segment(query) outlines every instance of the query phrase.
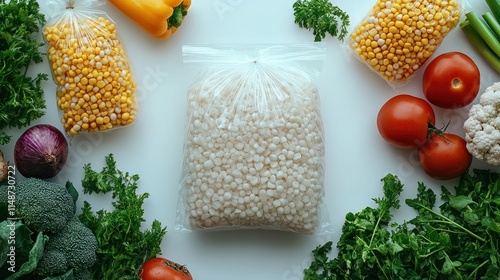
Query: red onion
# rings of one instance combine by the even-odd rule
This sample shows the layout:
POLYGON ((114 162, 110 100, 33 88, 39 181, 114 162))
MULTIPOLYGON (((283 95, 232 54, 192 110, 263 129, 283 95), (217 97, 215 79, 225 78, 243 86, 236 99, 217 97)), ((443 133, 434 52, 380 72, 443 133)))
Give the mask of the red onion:
POLYGON ((16 167, 20 173, 25 177, 33 177, 42 179, 51 178, 58 174, 66 162, 68 154, 68 143, 62 132, 52 125, 44 124, 40 124, 31 127, 24 132, 17 141, 14 148, 14 159, 16 167))

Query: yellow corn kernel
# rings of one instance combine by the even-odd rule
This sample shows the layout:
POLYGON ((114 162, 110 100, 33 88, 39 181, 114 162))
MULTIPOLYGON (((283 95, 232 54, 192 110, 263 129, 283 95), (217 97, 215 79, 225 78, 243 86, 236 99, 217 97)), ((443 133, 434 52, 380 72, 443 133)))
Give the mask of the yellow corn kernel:
POLYGON ((121 115, 121 119, 126 121, 127 120, 130 118, 130 114, 128 113, 124 113, 121 115))
POLYGON ((82 132, 89 132, 106 130, 121 125, 128 125, 134 120, 137 109, 135 94, 136 87, 130 69, 129 61, 121 43, 117 38, 115 26, 111 21, 102 17, 84 17, 76 24, 69 25, 63 21, 55 21, 46 26, 43 32, 48 44, 49 59, 55 82, 61 86, 57 91, 57 106, 63 113, 62 121, 68 135, 75 135, 82 132), (118 122, 117 112, 125 112, 120 114, 122 121, 118 122), (74 30, 75 26, 81 30, 74 30))
POLYGON ((99 125, 104 123, 104 119, 101 117, 97 117, 96 119, 96 123, 99 125))
POLYGON ((368 65, 388 81, 404 81, 425 63, 441 43, 444 38, 457 24, 460 16, 461 8, 457 0, 421 0, 417 1, 405 0, 378 0, 368 15, 355 29, 351 34, 349 40, 349 45, 361 59, 365 60, 368 65), (379 48, 384 51, 374 51, 379 48))

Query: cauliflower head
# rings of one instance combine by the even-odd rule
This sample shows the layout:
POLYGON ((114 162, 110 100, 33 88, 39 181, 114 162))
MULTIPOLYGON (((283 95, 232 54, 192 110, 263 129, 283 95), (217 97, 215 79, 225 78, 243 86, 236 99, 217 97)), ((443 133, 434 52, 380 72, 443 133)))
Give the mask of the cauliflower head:
POLYGON ((497 82, 486 89, 484 93, 481 94, 478 104, 473 105, 469 111, 468 117, 464 123, 465 139, 467 143, 467 149, 474 157, 487 163, 493 165, 500 165, 500 82, 497 82))

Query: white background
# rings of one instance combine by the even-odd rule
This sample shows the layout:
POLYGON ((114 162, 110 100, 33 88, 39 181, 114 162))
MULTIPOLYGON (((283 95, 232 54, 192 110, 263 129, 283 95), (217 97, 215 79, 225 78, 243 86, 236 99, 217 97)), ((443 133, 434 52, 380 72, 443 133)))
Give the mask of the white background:
MULTIPOLYGON (((418 164, 415 151, 393 148, 381 139, 376 129, 376 116, 381 105, 396 93, 388 84, 359 62, 348 58, 341 50, 339 40, 327 38, 327 55, 318 84, 321 97, 326 146, 325 202, 328 208, 334 231, 332 235, 310 236, 282 232, 250 231, 181 233, 174 230, 177 205, 178 184, 180 177, 186 116, 186 90, 192 80, 193 70, 183 66, 181 48, 183 44, 208 43, 260 43, 265 44, 313 42, 313 34, 294 25, 292 0, 195 0, 180 30, 166 41, 160 41, 152 38, 109 4, 101 7, 116 23, 119 34, 128 51, 138 85, 139 115, 132 126, 97 135, 81 135, 72 141, 67 165, 54 180, 62 183, 69 179, 79 189, 85 163, 90 163, 99 171, 106 155, 113 152, 119 169, 140 176, 140 192, 148 192, 151 196, 144 204, 148 228, 153 219, 158 219, 168 230, 162 245, 164 257, 186 265, 197 280, 262 279, 302 279, 302 270, 310 264, 311 250, 329 240, 338 241, 345 214, 358 211, 367 206, 374 206, 372 198, 382 196, 380 179, 388 173, 397 174, 406 186, 401 198, 414 197, 418 180, 438 192, 441 185, 452 187, 458 180, 440 181, 434 180, 423 173, 418 164)), ((499 78, 471 46, 459 28, 455 28, 448 36, 435 54, 451 51, 461 51, 473 58, 481 71, 481 92, 499 78)), ((438 125, 452 120, 448 130, 463 136, 462 126, 470 106, 452 111, 435 108, 438 125)), ((376 2, 372 0, 341 1, 332 1, 350 15, 352 29, 376 2)), ((33 123, 49 123, 61 128, 55 103, 55 87, 51 80, 43 84, 47 103, 46 116, 33 123)), ((422 97, 421 86, 422 72, 418 72, 410 84, 397 91, 422 97)), ((84 200, 89 200, 96 209, 109 208, 109 197, 89 196, 81 194, 79 208, 84 200)), ((10 144, 2 148, 7 159, 13 160, 13 145, 23 130, 9 130, 14 137, 10 144)), ((395 213, 396 222, 411 217, 414 213, 405 205, 395 213)), ((475 0, 467 9, 473 9, 480 15, 488 9, 482 1, 475 0)), ((33 72, 49 72, 47 61, 32 68, 33 72)), ((472 167, 500 169, 475 160, 472 167)))

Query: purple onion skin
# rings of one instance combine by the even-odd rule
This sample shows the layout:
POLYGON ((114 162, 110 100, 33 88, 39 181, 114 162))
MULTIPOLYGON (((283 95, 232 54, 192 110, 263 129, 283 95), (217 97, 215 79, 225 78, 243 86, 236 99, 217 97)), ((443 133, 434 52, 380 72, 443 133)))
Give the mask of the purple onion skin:
POLYGON ((52 178, 58 174, 65 164, 68 156, 68 143, 62 132, 52 125, 44 124, 39 124, 33 126, 25 131, 16 142, 14 149, 14 159, 16 167, 20 174, 26 177, 32 177, 42 179, 52 178))

